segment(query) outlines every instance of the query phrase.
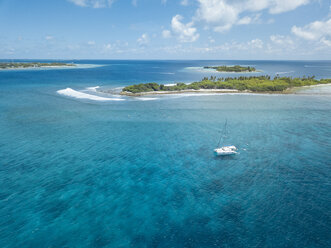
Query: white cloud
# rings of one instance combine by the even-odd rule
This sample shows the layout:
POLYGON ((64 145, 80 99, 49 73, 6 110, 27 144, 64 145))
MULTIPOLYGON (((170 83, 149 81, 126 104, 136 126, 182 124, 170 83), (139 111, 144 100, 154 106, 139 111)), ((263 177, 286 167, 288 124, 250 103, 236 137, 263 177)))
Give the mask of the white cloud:
POLYGON ((279 35, 272 35, 271 34, 270 39, 272 42, 273 43, 279 45, 292 45, 294 44, 292 39, 290 37, 279 35))
POLYGON ((240 25, 246 25, 251 23, 252 22, 252 18, 248 16, 246 16, 244 17, 239 20, 238 20, 237 24, 240 25))
POLYGON ((105 43, 104 48, 108 50, 112 49, 112 45, 109 43, 110 44, 106 44, 105 43))
POLYGON ((210 43, 215 43, 215 39, 211 38, 213 37, 208 37, 210 43))
POLYGON ((193 28, 193 22, 192 22, 185 24, 180 21, 184 18, 182 16, 178 15, 177 15, 172 18, 171 25, 173 32, 178 35, 178 39, 182 42, 192 42, 196 41, 199 37, 199 33, 198 35, 197 30, 194 26, 193 28))
POLYGON ((224 0, 199 0, 200 4, 200 6, 197 12, 199 18, 209 23, 215 24, 215 31, 220 31, 220 32, 224 31, 229 30, 232 26, 237 20, 240 12, 239 8, 236 8, 229 4, 224 0))
POLYGON ((188 0, 183 0, 179 3, 184 6, 188 6, 189 2, 188 0))
POLYGON ((53 40, 55 38, 52 36, 46 36, 45 39, 48 40, 53 40))
POLYGON ((275 22, 276 21, 272 18, 270 18, 267 22, 267 24, 271 24, 275 22))
POLYGON ((171 32, 168 30, 163 30, 162 33, 163 38, 170 38, 171 36, 171 32))
POLYGON ((204 21, 213 26, 215 31, 222 32, 231 29, 233 25, 249 24, 258 19, 260 12, 255 17, 251 16, 247 16, 241 17, 242 14, 248 12, 250 13, 259 12, 263 10, 268 10, 272 14, 278 14, 284 12, 293 10, 298 7, 302 5, 308 4, 310 0, 235 0, 237 1, 229 0, 198 0, 200 5, 197 11, 197 18, 204 21))
POLYGON ((321 43, 327 46, 331 47, 331 40, 328 40, 324 38, 323 37, 320 41, 321 43))
POLYGON ((8 55, 12 55, 15 54, 15 49, 10 47, 10 48, 5 49, 4 53, 8 55))
POLYGON ((297 36, 306 40, 315 41, 319 41, 324 44, 328 46, 330 45, 331 41, 331 17, 329 20, 325 21, 316 21, 309 24, 303 27, 299 27, 295 26, 292 27, 292 33, 293 33, 297 36))
POLYGON ((92 46, 95 45, 95 41, 88 41, 87 44, 92 46))
POLYGON ((99 51, 103 54, 119 54, 124 53, 129 51, 128 46, 129 45, 128 42, 119 40, 115 41, 117 42, 109 43, 107 43, 103 45, 101 50, 99 51))
POLYGON ((113 53, 115 49, 115 45, 111 44, 112 43, 108 43, 103 45, 102 53, 113 53))
POLYGON ((138 44, 141 46, 147 45, 149 42, 149 38, 147 34, 145 32, 141 37, 137 39, 138 44))
POLYGON ((87 5, 87 0, 67 0, 70 2, 74 3, 74 4, 82 7, 86 7, 87 5))
POLYGON ((270 5, 269 12, 273 14, 276 14, 293 10, 302 5, 308 4, 309 2, 309 0, 274 0, 272 4, 270 5))
POLYGON ((220 44, 222 45, 212 46, 208 45, 208 47, 192 48, 197 51, 202 52, 218 53, 221 52, 228 51, 232 53, 236 52, 251 51, 254 49, 260 49, 260 50, 264 48, 264 44, 262 40, 258 39, 254 39, 246 42, 239 42, 241 43, 236 42, 226 43, 220 44))
POLYGON ((84 7, 101 8, 111 7, 111 5, 117 0, 68 0, 68 1, 73 3, 78 6, 84 7))
POLYGON ((250 16, 245 16, 242 18, 238 20, 236 24, 239 25, 246 25, 254 23, 258 23, 260 22, 260 18, 261 14, 259 12, 258 14, 250 16))
POLYGON ((75 44, 69 44, 68 46, 67 44, 67 49, 72 50, 77 50, 81 48, 79 45, 75 44))
POLYGON ((307 40, 315 40, 316 38, 316 34, 317 33, 313 32, 306 30, 306 31, 302 28, 295 26, 293 26, 291 30, 292 32, 293 33, 298 36, 307 40))
POLYGON ((263 41, 259 39, 255 39, 250 41, 249 40, 248 45, 252 48, 257 48, 262 49, 263 47, 263 41))

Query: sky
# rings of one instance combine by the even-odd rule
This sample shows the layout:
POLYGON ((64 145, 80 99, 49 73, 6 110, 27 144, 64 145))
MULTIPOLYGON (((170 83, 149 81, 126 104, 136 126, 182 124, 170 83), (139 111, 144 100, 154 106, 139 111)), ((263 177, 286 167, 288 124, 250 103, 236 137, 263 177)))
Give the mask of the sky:
POLYGON ((0 59, 195 59, 292 60, 320 60, 331 59, 331 0, 0 0, 0 59))

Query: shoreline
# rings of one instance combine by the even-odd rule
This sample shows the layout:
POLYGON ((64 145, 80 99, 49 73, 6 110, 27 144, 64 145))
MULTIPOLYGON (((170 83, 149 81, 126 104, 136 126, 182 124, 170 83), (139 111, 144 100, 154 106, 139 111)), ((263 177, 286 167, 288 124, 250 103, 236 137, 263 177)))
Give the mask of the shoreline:
POLYGON ((262 72, 262 70, 248 71, 249 70, 243 71, 238 71, 240 72, 234 71, 220 71, 216 69, 212 68, 203 68, 203 70, 210 71, 208 70, 212 71, 211 70, 215 72, 224 73, 231 73, 235 74, 248 73, 257 73, 262 72))
POLYGON ((199 72, 204 73, 210 72, 226 74, 238 74, 255 73, 259 73, 263 72, 263 70, 247 71, 240 72, 228 71, 219 71, 216 69, 211 68, 197 67, 186 67, 185 69, 199 72))
POLYGON ((34 66, 29 67, 25 67, 9 68, 0 68, 0 71, 15 71, 34 70, 43 70, 62 69, 85 69, 90 68, 101 67, 105 65, 89 64, 74 64, 72 65, 54 66, 46 66, 32 67, 34 66))
MULTIPOLYGON (((261 92, 245 91, 241 91, 233 89, 210 89, 204 90, 206 89, 201 89, 199 90, 192 90, 172 91, 155 91, 136 93, 126 92, 121 92, 120 95, 136 97, 145 96, 156 95, 160 95, 181 94, 192 93, 197 94, 213 94, 217 93, 222 94, 294 94, 294 93, 286 91, 273 91, 261 92)), ((106 91, 101 91, 105 93, 111 93, 106 91)))
MULTIPOLYGON (((234 89, 205 89, 193 90, 193 89, 177 91, 151 91, 147 92, 133 93, 125 91, 120 92, 119 94, 125 96, 139 97, 142 96, 159 95, 180 94, 190 93, 199 94, 213 94, 217 93, 222 94, 270 94, 268 95, 279 94, 283 95, 292 94, 297 94, 300 90, 312 88, 322 86, 327 86, 325 85, 331 86, 331 82, 330 84, 321 84, 305 86, 290 88, 283 91, 263 91, 257 92, 245 90, 246 91, 242 91, 234 89)), ((114 92, 112 91, 104 91, 100 90, 100 92, 105 93, 110 93, 114 94, 114 92)))

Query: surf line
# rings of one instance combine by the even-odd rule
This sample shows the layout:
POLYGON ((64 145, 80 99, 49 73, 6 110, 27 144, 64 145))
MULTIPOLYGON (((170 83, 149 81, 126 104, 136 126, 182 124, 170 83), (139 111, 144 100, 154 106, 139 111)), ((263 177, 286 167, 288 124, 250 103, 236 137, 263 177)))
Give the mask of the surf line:
POLYGON ((62 89, 57 91, 57 93, 66 96, 81 99, 85 99, 97 101, 124 101, 124 99, 116 98, 109 98, 93 95, 77 91, 70 88, 65 88, 67 89, 62 89))

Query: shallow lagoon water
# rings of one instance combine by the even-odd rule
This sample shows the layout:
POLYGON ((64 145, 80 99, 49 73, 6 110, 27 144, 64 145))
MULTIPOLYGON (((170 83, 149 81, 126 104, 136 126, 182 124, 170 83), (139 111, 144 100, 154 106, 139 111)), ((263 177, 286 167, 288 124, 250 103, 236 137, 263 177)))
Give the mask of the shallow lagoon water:
MULTIPOLYGON (((201 66, 218 63, 199 61, 84 61, 88 64, 109 64, 102 67, 74 70, 20 71, 0 72, 0 247, 326 247, 330 246, 330 201, 331 99, 328 87, 323 88, 323 94, 310 91, 295 95, 236 95, 166 96, 153 101, 130 100, 105 102, 59 96, 55 91, 69 87, 80 90, 99 85, 103 87, 120 87, 130 83, 151 81, 164 82, 199 80, 204 74, 184 71, 186 67, 201 66), (239 147, 239 154, 233 157, 216 158, 213 153, 226 118, 228 122, 228 134, 225 142, 239 147)), ((319 78, 331 76, 324 70, 331 62, 246 62, 243 64, 258 64, 271 73, 287 69, 301 75, 314 74, 319 78)), ((228 61, 231 65, 238 62, 228 61)))

